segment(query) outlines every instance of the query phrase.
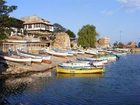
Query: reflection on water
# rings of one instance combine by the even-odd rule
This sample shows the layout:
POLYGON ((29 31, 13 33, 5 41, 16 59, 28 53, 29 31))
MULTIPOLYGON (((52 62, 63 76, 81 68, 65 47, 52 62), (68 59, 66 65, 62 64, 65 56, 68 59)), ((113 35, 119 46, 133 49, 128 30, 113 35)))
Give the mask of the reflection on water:
POLYGON ((56 76, 58 78, 87 78, 91 77, 94 78, 103 77, 104 74, 103 73, 95 74, 67 74, 61 73, 57 73, 56 76))
POLYGON ((23 104, 19 102, 19 103, 11 104, 9 103, 11 102, 7 101, 7 97, 12 96, 18 96, 22 95, 25 90, 31 91, 33 92, 38 91, 43 87, 44 83, 44 82, 41 81, 46 81, 48 78, 52 76, 51 72, 49 71, 50 72, 46 72, 40 73, 32 74, 26 77, 15 77, 15 78, 13 77, 3 80, 0 81, 0 105, 23 105, 25 104, 23 104))

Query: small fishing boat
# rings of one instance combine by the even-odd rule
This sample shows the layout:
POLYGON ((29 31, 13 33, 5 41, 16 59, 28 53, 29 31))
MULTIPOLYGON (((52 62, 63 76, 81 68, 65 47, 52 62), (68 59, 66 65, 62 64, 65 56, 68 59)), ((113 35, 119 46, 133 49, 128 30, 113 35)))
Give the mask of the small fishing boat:
POLYGON ((74 55, 72 54, 70 54, 66 52, 58 52, 57 50, 57 52, 53 50, 50 50, 46 49, 45 52, 51 55, 62 57, 69 57, 74 55))
POLYGON ((51 56, 49 56, 38 54, 33 54, 22 51, 18 49, 16 51, 19 56, 27 57, 39 59, 46 60, 50 60, 51 58, 51 56))
POLYGON ((77 58, 78 61, 91 61, 92 62, 101 61, 105 63, 108 63, 108 61, 102 58, 77 58))
POLYGON ((12 57, 0 55, 1 58, 7 60, 7 61, 20 62, 32 62, 32 59, 30 58, 22 58, 12 57))
POLYGON ((124 52, 113 52, 111 53, 119 57, 124 56, 126 56, 128 54, 124 52))
POLYGON ((69 54, 77 55, 75 54, 82 54, 86 53, 81 51, 75 50, 67 50, 65 51, 69 54))
POLYGON ((76 62, 71 62, 63 63, 59 64, 60 67, 69 68, 85 68, 98 67, 103 67, 104 65, 105 64, 101 61, 96 62, 86 61, 74 61, 76 62))
POLYGON ((92 65, 88 62, 66 62, 68 63, 63 63, 59 64, 59 66, 67 68, 81 68, 82 66, 82 68, 86 67, 90 67, 92 65))
POLYGON ((89 68, 65 68, 58 66, 57 65, 56 70, 58 73, 65 73, 78 74, 82 74, 95 73, 103 73, 104 71, 104 69, 102 68, 95 68, 97 67, 89 68))
POLYGON ((109 55, 98 55, 99 58, 102 59, 110 61, 110 62, 118 60, 116 59, 120 57, 117 56, 112 54, 107 54, 109 55))
POLYGON ((8 56, 0 55, 0 59, 1 58, 8 61, 19 62, 31 62, 29 63, 33 62, 40 63, 42 62, 42 59, 38 58, 20 58, 17 56, 8 56))
POLYGON ((94 49, 93 50, 89 50, 89 49, 84 52, 88 54, 94 55, 98 54, 98 51, 94 49))

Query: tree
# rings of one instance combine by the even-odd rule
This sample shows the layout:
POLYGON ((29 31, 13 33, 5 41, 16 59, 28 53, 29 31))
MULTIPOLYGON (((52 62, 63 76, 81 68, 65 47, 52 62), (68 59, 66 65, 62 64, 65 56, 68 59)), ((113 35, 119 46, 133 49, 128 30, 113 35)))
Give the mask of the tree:
POLYGON ((118 47, 118 42, 117 40, 114 44, 113 42, 113 47, 118 47))
POLYGON ((68 29, 66 32, 69 36, 71 38, 75 38, 77 36, 73 33, 75 32, 72 32, 72 31, 68 29))
POLYGON ((118 43, 118 48, 123 48, 124 46, 125 45, 121 42, 118 43))
POLYGON ((14 21, 13 23, 13 18, 9 17, 9 13, 14 12, 12 11, 16 10, 17 6, 11 5, 13 6, 10 6, 6 5, 6 1, 4 0, 0 0, 0 40, 1 40, 6 38, 8 33, 11 31, 11 26, 12 28, 14 21))
POLYGON ((122 48, 126 46, 121 42, 116 41, 113 45, 114 48, 122 48))
POLYGON ((66 32, 66 28, 65 28, 61 25, 57 23, 55 23, 53 24, 54 28, 54 32, 66 32))
POLYGON ((96 37, 98 34, 96 31, 96 27, 92 25, 86 25, 82 27, 83 28, 79 30, 78 35, 78 45, 81 45, 83 47, 95 47, 96 41, 96 37))

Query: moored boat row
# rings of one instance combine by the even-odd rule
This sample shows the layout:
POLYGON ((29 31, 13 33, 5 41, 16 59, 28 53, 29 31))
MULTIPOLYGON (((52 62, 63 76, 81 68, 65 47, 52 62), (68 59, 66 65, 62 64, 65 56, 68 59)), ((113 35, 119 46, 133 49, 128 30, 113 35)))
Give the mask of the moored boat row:
POLYGON ((102 73, 104 71, 105 65, 111 62, 117 61, 116 60, 120 57, 126 55, 127 55, 127 53, 126 51, 108 50, 88 49, 90 50, 72 50, 54 49, 48 49, 42 50, 48 55, 42 54, 34 54, 23 51, 21 49, 17 49, 16 52, 17 55, 15 56, 6 56, 0 55, 1 58, 6 60, 8 61, 19 62, 33 62, 37 63, 38 61, 39 63, 46 62, 44 63, 50 64, 52 61, 51 57, 55 58, 57 58, 52 56, 63 57, 67 57, 67 61, 70 59, 68 58, 72 58, 72 59, 76 57, 77 59, 74 61, 68 62, 64 62, 59 64, 57 63, 56 71, 62 73, 102 73), (78 57, 79 56, 75 56, 79 54, 85 54, 78 57), (86 57, 86 55, 90 55, 90 57, 86 57))
POLYGON ((77 58, 77 61, 76 62, 72 62, 62 63, 58 65, 56 69, 58 73, 71 73, 69 74, 76 73, 81 74, 81 73, 85 74, 86 73, 102 73, 106 70, 104 70, 104 65, 110 62, 113 62, 117 60, 118 58, 119 60, 119 57, 127 54, 126 52, 118 51, 114 50, 116 51, 112 50, 113 51, 106 50, 102 50, 102 53, 99 54, 100 51, 93 49, 95 50, 86 50, 85 53, 94 55, 94 57, 92 58, 77 58))

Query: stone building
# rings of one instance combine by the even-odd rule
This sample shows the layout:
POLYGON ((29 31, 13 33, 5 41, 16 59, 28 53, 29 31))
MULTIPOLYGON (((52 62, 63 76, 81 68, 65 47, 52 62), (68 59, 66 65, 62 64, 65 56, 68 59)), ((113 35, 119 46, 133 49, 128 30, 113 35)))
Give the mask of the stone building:
POLYGON ((57 33, 55 36, 55 39, 52 46, 54 48, 66 49, 70 49, 71 48, 70 43, 70 38, 68 34, 64 32, 59 32, 61 33, 57 33))
POLYGON ((104 47, 105 48, 110 46, 110 38, 106 37, 102 37, 104 38, 100 38, 97 42, 98 42, 97 45, 99 47, 104 47))

